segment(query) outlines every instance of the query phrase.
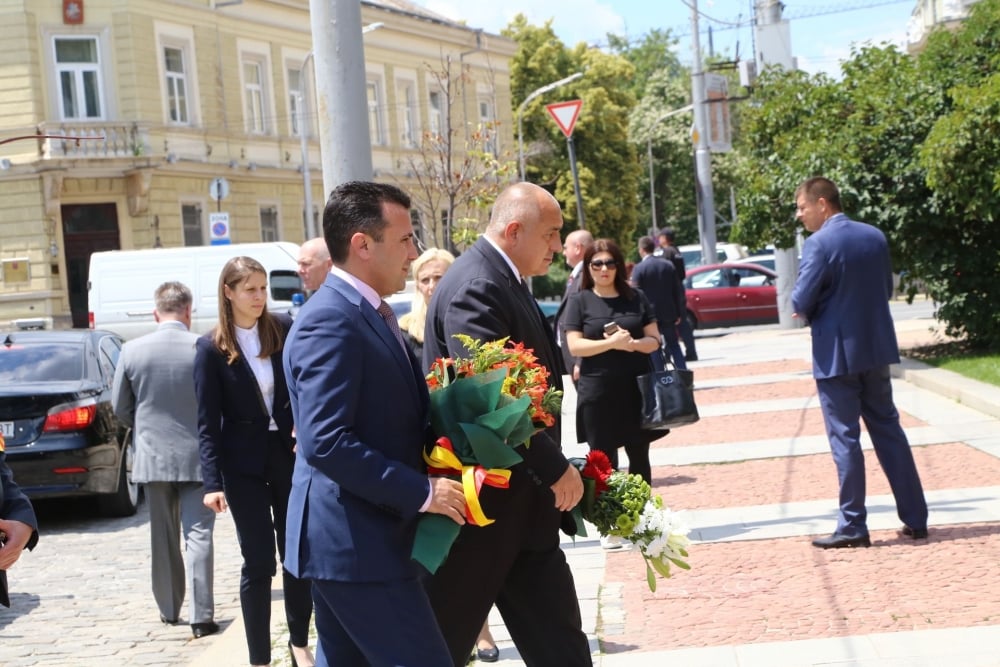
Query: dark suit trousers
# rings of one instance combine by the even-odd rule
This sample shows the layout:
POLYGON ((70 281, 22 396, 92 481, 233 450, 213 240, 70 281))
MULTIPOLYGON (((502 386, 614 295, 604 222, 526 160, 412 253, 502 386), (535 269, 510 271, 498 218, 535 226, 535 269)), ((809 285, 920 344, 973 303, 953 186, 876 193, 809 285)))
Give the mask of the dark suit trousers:
POLYGON ((909 444, 899 421, 899 415, 893 403, 889 367, 883 366, 864 372, 817 380, 817 388, 833 456, 838 472, 840 488, 840 513, 836 533, 851 537, 868 535, 865 504, 866 486, 864 458, 861 446, 859 418, 863 419, 872 441, 874 450, 889 483, 896 502, 898 516, 905 525, 918 529, 926 527, 928 511, 922 487, 909 444))
POLYGON ((509 490, 483 487, 481 500, 486 516, 497 521, 486 527, 465 525, 443 565, 427 582, 427 588, 435 614, 447 641, 455 667, 465 665, 494 600, 526 667, 572 667, 592 665, 588 640, 581 630, 581 617, 572 574, 559 545, 559 515, 549 489, 534 484, 522 466, 514 469, 509 490))
MULTIPOLYGON (((269 462, 263 477, 224 473, 224 489, 236 528, 243 560, 240 587, 241 604, 251 664, 270 664, 270 645, 271 578, 276 574, 275 552, 284 560, 287 505, 290 492, 294 457, 275 431, 268 435, 269 462)), ((306 646, 312 606, 310 582, 293 576, 282 568, 285 611, 291 642, 297 646, 306 646)))

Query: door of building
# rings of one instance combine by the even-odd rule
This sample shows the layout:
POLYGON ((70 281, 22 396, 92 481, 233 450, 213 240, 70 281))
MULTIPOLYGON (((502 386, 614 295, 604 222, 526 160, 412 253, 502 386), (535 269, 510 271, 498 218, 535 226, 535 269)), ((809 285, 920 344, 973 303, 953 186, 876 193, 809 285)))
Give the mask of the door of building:
POLYGON ((61 206, 67 273, 67 283, 73 328, 84 328, 88 327, 88 281, 90 257, 93 252, 120 249, 120 241, 116 205, 112 203, 102 204, 70 204, 61 206))

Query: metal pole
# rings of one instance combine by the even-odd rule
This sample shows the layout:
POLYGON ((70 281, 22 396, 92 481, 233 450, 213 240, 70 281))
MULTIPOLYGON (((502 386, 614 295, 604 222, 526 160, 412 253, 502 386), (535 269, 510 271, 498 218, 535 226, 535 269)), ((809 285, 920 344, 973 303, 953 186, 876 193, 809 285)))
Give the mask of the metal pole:
POLYGON ((578 216, 578 225, 581 230, 585 229, 585 224, 583 202, 579 182, 576 160, 574 143, 571 134, 567 139, 571 170, 573 179, 578 216))
POLYGON ((311 50, 306 56, 302 66, 301 87, 299 105, 299 117, 298 121, 299 127, 304 193, 304 203, 308 240, 318 236, 313 211, 310 164, 308 148, 308 139, 306 106, 308 102, 308 89, 307 85, 308 79, 308 63, 314 58, 311 50))
POLYGON ((649 168, 650 192, 651 218, 651 223, 649 236, 655 239, 657 227, 655 200, 655 194, 652 147, 652 131, 647 138, 648 164, 649 168))
POLYGON ((692 102, 694 106, 695 159, 700 209, 699 232, 704 262, 713 263, 716 257, 716 243, 714 197, 711 168, 711 157, 708 145, 708 132, 707 111, 705 99, 705 83, 700 50, 697 0, 691 0, 692 16, 692 46, 694 53, 694 65, 692 69, 692 102))
POLYGON ((653 157, 651 145, 653 130, 657 124, 666 119, 675 115, 693 110, 693 105, 687 105, 670 111, 663 114, 654 120, 650 125, 647 140, 647 144, 649 168, 650 190, 651 216, 652 224, 650 231, 650 237, 655 236, 657 228, 656 220, 654 180, 653 157))
POLYGON ((540 95, 573 81, 583 76, 583 72, 578 72, 560 80, 541 87, 529 94, 519 107, 517 111, 518 137, 519 172, 521 181, 525 181, 525 166, 523 149, 522 130, 522 117, 525 107, 534 99, 540 95))
POLYGON ((366 79, 360 1, 310 0, 309 4, 314 52, 319 128, 323 174, 324 193, 329 193, 339 184, 352 180, 372 180, 373 174, 370 132, 368 122, 366 79))

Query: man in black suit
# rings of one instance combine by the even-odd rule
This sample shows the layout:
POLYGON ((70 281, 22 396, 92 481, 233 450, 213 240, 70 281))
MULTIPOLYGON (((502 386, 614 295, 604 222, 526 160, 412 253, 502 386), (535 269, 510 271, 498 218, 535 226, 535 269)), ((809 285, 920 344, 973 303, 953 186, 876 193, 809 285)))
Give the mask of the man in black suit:
POLYGON ((19 558, 24 549, 33 549, 38 540, 37 521, 30 501, 14 481, 12 473, 5 460, 5 441, 0 433, 0 604, 10 608, 6 572, 19 558))
POLYGON ((653 306, 662 340, 678 369, 687 369, 683 352, 678 339, 677 326, 684 314, 684 299, 683 283, 676 278, 674 264, 664 258, 654 256, 655 242, 649 237, 643 237, 639 240, 638 247, 640 261, 633 269, 630 279, 630 284, 642 290, 653 306))
MULTIPOLYGON (((525 460, 512 468, 509 489, 484 488, 480 497, 485 514, 496 521, 487 527, 464 525, 446 561, 427 584, 427 590, 456 667, 464 666, 494 600, 526 666, 588 666, 592 664, 587 636, 583 633, 580 611, 572 575, 559 544, 560 512, 573 508, 584 494, 580 475, 561 453, 559 424, 532 437, 530 447, 518 446, 517 451, 525 460)), ((464 356, 466 351, 453 334, 462 333, 485 342, 507 337, 530 348, 550 373, 550 385, 561 387, 559 354, 552 332, 523 282, 524 277, 545 274, 560 248, 561 210, 553 195, 531 183, 517 183, 504 190, 496 200, 487 232, 453 264, 438 286, 429 307, 425 334, 424 367, 440 356, 464 356)))
POLYGON ((582 261, 587 247, 593 243, 593 235, 587 230, 574 230, 568 234, 563 246, 563 253, 567 264, 571 270, 563 298, 555 316, 557 340, 563 360, 565 373, 570 375, 575 385, 579 377, 579 358, 573 356, 569 353, 562 325, 562 319, 566 305, 571 295, 579 291, 583 266, 582 261))
MULTIPOLYGON (((685 261, 682 254, 675 244, 675 235, 672 228, 664 228, 658 232, 658 247, 653 254, 670 260, 674 265, 677 278, 683 284, 686 277, 686 270, 685 261)), ((678 332, 684 343, 686 361, 698 361, 692 325, 686 316, 686 298, 684 299, 681 320, 678 325, 678 332)))

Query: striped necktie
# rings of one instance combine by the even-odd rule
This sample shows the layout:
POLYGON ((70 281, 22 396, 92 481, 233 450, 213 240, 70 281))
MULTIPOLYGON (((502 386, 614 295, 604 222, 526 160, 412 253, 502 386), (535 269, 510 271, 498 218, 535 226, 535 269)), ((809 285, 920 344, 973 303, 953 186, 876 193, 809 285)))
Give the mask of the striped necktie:
POLYGON ((390 306, 386 301, 382 300, 377 310, 379 314, 385 321, 388 326, 403 349, 405 354, 407 346, 400 331, 397 320, 393 311, 390 306))

